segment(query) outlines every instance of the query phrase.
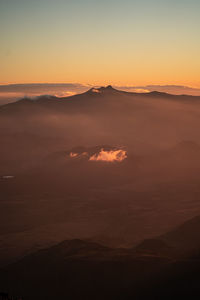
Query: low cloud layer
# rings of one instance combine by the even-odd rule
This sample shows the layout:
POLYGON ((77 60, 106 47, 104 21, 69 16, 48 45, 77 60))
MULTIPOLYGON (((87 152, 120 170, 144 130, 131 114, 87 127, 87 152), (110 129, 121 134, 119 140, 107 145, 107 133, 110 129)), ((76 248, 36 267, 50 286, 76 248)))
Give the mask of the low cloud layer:
POLYGON ((88 89, 92 87, 88 85, 65 83, 67 84, 16 84, 4 85, 0 85, 0 105, 7 103, 13 102, 19 99, 26 97, 33 98, 42 95, 50 95, 60 97, 66 97, 71 96, 75 94, 82 93, 88 90, 88 89))
POLYGON ((156 91, 161 92, 178 95, 184 95, 182 94, 189 95, 200 96, 200 89, 198 88, 194 88, 186 86, 176 85, 148 85, 146 86, 122 86, 118 87, 119 89, 130 92, 136 92, 140 93, 156 91))

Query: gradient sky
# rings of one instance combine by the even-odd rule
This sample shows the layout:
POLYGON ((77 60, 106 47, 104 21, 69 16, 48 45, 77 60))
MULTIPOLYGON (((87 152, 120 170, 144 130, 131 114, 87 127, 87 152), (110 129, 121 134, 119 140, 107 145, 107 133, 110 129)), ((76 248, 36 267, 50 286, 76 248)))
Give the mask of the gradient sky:
POLYGON ((92 84, 140 85, 151 84, 179 84, 200 87, 200 5, 200 0, 87 0, 0 0, 0 83, 65 82, 76 82, 92 84))

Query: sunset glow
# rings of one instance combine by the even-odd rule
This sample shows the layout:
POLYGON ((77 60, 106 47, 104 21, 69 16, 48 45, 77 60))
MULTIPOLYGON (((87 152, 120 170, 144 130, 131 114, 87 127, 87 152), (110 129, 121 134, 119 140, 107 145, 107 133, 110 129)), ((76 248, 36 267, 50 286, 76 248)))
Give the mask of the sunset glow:
POLYGON ((43 0, 28 1, 20 0, 1 1, 0 18, 1 50, 0 55, 1 68, 0 84, 17 83, 53 83, 76 82, 94 85, 120 85, 179 84, 200 88, 200 71, 199 58, 200 44, 199 33, 200 21, 199 17, 200 1, 192 0, 188 1, 130 0, 121 1, 117 0, 98 1, 84 0, 55 1, 43 0))

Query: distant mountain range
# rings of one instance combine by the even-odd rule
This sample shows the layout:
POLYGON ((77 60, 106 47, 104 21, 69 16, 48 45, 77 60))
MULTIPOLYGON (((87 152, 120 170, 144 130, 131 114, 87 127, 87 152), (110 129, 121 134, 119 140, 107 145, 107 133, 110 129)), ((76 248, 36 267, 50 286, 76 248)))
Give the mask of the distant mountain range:
POLYGON ((44 95, 33 98, 28 98, 26 97, 15 102, 0 106, 0 116, 13 115, 25 116, 38 114, 53 113, 65 113, 69 114, 86 113, 105 113, 105 111, 113 110, 123 113, 128 109, 132 110, 132 106, 137 104, 139 102, 150 101, 161 100, 172 101, 176 103, 195 104, 195 105, 200 103, 200 96, 174 95, 163 92, 154 91, 147 93, 140 93, 118 90, 109 85, 108 87, 92 88, 85 92, 84 93, 66 97, 59 97, 47 95, 44 95), (135 101, 132 104, 131 101, 135 101))
MULTIPOLYGON (((40 95, 51 95, 59 97, 65 97, 85 92, 92 86, 90 85, 77 84, 69 83, 39 83, 39 84, 36 83, 32 84, 14 84, 0 85, 0 105, 1 105, 19 100, 21 98, 27 97, 34 98, 40 95)), ((177 85, 148 85, 146 86, 114 86, 116 89, 125 91, 130 92, 142 93, 155 91, 179 95, 192 95, 196 96, 200 95, 200 88, 194 88, 185 86, 177 85)), ((97 86, 94 88, 98 88, 97 86)))

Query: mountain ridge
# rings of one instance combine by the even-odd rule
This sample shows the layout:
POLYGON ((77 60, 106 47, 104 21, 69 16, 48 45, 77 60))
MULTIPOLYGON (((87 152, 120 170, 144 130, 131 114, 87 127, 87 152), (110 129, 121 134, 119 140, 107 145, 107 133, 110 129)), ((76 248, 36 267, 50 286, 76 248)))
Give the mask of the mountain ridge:
POLYGON ((5 104, 0 106, 0 112, 4 111, 7 107, 14 107, 25 104, 31 104, 29 103, 36 104, 50 104, 54 103, 60 104, 66 102, 72 102, 69 100, 75 100, 81 98, 79 97, 83 98, 89 96, 97 97, 102 96, 113 96, 118 95, 133 96, 139 97, 156 98, 166 98, 176 100, 174 99, 181 100, 200 100, 200 96, 182 95, 177 95, 164 92, 154 91, 141 93, 135 92, 131 92, 120 90, 114 88, 110 85, 106 86, 103 86, 98 88, 94 87, 85 92, 66 97, 59 97, 52 95, 41 95, 34 98, 25 97, 14 102, 5 104))

